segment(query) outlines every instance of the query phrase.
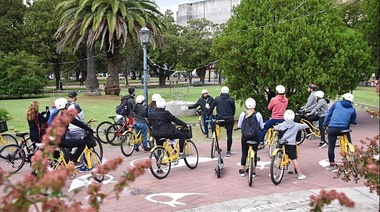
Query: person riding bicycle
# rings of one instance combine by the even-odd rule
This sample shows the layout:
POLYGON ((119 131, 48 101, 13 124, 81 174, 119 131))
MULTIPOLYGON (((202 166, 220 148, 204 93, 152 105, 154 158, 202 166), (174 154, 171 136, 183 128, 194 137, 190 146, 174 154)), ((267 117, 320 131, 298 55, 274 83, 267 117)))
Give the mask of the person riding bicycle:
POLYGON ((152 112, 153 111, 157 108, 156 103, 157 100, 160 99, 161 99, 161 95, 157 93, 156 93, 152 95, 152 100, 150 104, 149 104, 147 108, 148 112, 147 110, 148 119, 149 119, 152 112))
POLYGON ((226 156, 229 157, 231 156, 232 139, 232 135, 234 123, 234 117, 236 110, 235 102, 234 99, 229 96, 229 89, 226 85, 221 88, 221 94, 215 98, 215 100, 211 103, 210 108, 207 113, 207 116, 211 116, 215 107, 216 107, 216 119, 220 120, 224 120, 225 121, 219 124, 220 126, 224 126, 227 132, 227 149, 226 156))
MULTIPOLYGON (((242 133, 241 142, 241 149, 242 153, 241 160, 241 164, 242 168, 239 171, 240 176, 244 177, 246 172, 245 168, 246 164, 246 161, 248 153, 249 145, 248 147, 247 141, 251 140, 252 141, 257 141, 258 143, 259 138, 259 130, 263 129, 264 125, 262 116, 260 112, 256 112, 255 108, 256 106, 256 102, 253 98, 249 98, 245 100, 245 105, 247 109, 247 110, 241 113, 239 117, 238 124, 238 128, 243 128, 243 124, 248 124, 250 123, 246 120, 252 116, 256 116, 254 117, 255 119, 256 117, 259 128, 256 134, 253 138, 249 138, 243 135, 243 131, 242 133)), ((256 152, 254 162, 256 167, 257 163, 257 156, 258 144, 257 145, 253 145, 253 150, 256 152)), ((255 176, 255 172, 254 171, 253 176, 255 176)), ((253 126, 248 126, 251 127, 253 126)))
MULTIPOLYGON (((70 91, 68 94, 68 110, 75 109, 76 109, 78 113, 75 118, 76 119, 83 122, 84 120, 84 112, 78 103, 76 102, 78 98, 77 97, 78 93, 74 91, 70 91)), ((68 131, 66 135, 67 138, 77 138, 81 139, 84 137, 84 133, 83 129, 72 124, 69 124, 68 131)))
POLYGON ((179 158, 185 158, 186 156, 184 152, 183 153, 185 138, 185 134, 182 132, 177 130, 175 126, 171 123, 173 122, 184 127, 189 127, 189 125, 172 115, 169 111, 165 110, 166 105, 166 101, 162 98, 161 98, 156 101, 157 108, 151 113, 151 118, 149 118, 150 126, 150 132, 151 136, 155 138, 157 145, 163 145, 162 141, 159 140, 162 138, 175 139, 179 139, 179 151, 180 149, 179 158))
MULTIPOLYGON (((349 129, 349 124, 356 124, 356 111, 352 104, 354 100, 354 96, 349 93, 343 94, 343 100, 335 102, 331 107, 328 112, 324 120, 323 126, 329 126, 327 131, 328 135, 328 156, 330 164, 326 169, 328 171, 336 171, 335 162, 335 153, 334 153, 337 137, 342 135, 341 131, 349 129)), ((347 137, 351 144, 351 138, 348 132, 347 137)))
POLYGON ((309 83, 307 89, 309 93, 310 93, 307 101, 306 106, 305 104, 302 108, 301 106, 301 110, 305 110, 305 108, 308 108, 316 103, 315 93, 317 88, 318 88, 318 86, 312 83, 309 83))
POLYGON ((48 109, 45 111, 41 113, 39 113, 39 102, 35 101, 32 101, 29 106, 27 112, 27 119, 29 127, 29 134, 31 141, 39 143, 41 142, 42 136, 46 132, 45 123, 47 123, 48 119, 49 119, 50 113, 48 109))
MULTIPOLYGON (((74 162, 76 168, 82 168, 82 165, 85 169, 86 168, 81 162, 77 162, 78 159, 81 154, 85 148, 85 146, 87 143, 85 140, 77 138, 71 138, 69 139, 64 135, 61 140, 59 147, 64 148, 72 148, 77 147, 77 148, 73 155, 71 156, 70 161, 74 162)), ((58 110, 58 115, 62 115, 68 108, 68 101, 64 98, 59 98, 55 100, 55 105, 58 110)), ((92 129, 82 122, 74 118, 73 119, 70 123, 83 129, 89 133, 93 133, 92 129)), ((66 134, 68 129, 68 125, 66 129, 66 134)), ((53 123, 54 125, 54 120, 53 123)))
POLYGON ((285 87, 282 85, 277 85, 275 91, 276 89, 276 96, 271 99, 268 106, 268 110, 272 111, 271 117, 264 123, 264 127, 262 131, 260 131, 260 147, 258 148, 262 149, 264 146, 264 141, 265 135, 269 128, 270 128, 277 123, 283 122, 284 120, 284 113, 287 108, 288 104, 288 100, 286 96, 285 95, 285 87))
POLYGON ((207 139, 209 136, 208 128, 208 124, 212 125, 212 122, 206 122, 213 119, 213 115, 207 116, 208 110, 210 107, 210 106, 214 100, 214 98, 207 93, 209 92, 205 89, 204 88, 201 92, 201 96, 202 95, 195 104, 188 106, 187 109, 191 109, 196 108, 200 106, 203 123, 205 130, 204 134, 207 139))
POLYGON ((306 128, 309 126, 306 124, 302 124, 294 122, 295 114, 292 110, 286 110, 284 113, 284 119, 285 121, 278 125, 274 126, 274 130, 281 131, 285 131, 281 139, 283 141, 288 141, 285 145, 285 149, 286 153, 289 157, 298 175, 298 180, 302 180, 306 178, 306 176, 302 173, 298 163, 297 156, 296 138, 297 134, 298 131, 306 128))
MULTIPOLYGON (((305 114, 307 120, 311 123, 313 123, 313 121, 319 121, 319 127, 321 139, 321 141, 318 147, 321 148, 325 147, 328 144, 325 140, 325 135, 323 123, 328 110, 328 104, 326 100, 324 98, 324 92, 320 90, 319 90, 315 92, 316 103, 308 108, 305 108, 305 111, 311 111, 305 114)), ((311 134, 311 130, 312 126, 309 126, 309 128, 306 128, 306 132, 308 135, 311 134)))
MULTIPOLYGON (((141 130, 143 149, 144 147, 144 151, 149 151, 150 149, 149 147, 148 149, 147 134, 148 130, 147 121, 147 109, 143 104, 145 100, 145 97, 142 95, 138 95, 136 98, 136 104, 133 109, 135 125, 135 128, 136 132, 140 132, 141 130)), ((135 148, 134 146, 135 151, 139 151, 139 149, 138 144, 135 144, 135 148)))

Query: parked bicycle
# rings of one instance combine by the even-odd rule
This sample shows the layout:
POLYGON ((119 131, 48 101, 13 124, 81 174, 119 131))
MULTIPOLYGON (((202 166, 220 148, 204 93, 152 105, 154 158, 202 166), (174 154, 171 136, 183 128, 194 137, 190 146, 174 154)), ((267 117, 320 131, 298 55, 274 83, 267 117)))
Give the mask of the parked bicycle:
MULTIPOLYGON (((179 153, 179 139, 176 139, 176 144, 171 144, 170 139, 163 138, 159 141, 163 141, 163 145, 156 146, 151 150, 150 159, 152 160, 152 164, 150 168, 152 175, 158 179, 163 179, 169 174, 171 169, 171 165, 178 165, 180 160, 179 153)), ((188 168, 192 169, 196 168, 198 163, 199 157, 197 148, 195 144, 190 140, 191 136, 187 134, 187 138, 184 145, 184 152, 186 156, 183 160, 188 168)), ((186 130, 183 128, 178 128, 178 130, 186 130)))
POLYGON ((108 142, 106 138, 107 129, 113 124, 118 123, 123 123, 124 117, 118 120, 116 115, 114 116, 109 116, 108 118, 112 120, 112 122, 110 121, 104 121, 99 124, 96 128, 96 136, 102 143, 107 144, 108 142))
POLYGON ((17 140, 13 135, 9 134, 0 133, 0 148, 2 148, 7 145, 12 144, 18 145, 19 144, 17 140))
POLYGON ((106 139, 108 143, 112 145, 117 146, 121 145, 122 139, 124 132, 128 131, 129 130, 134 126, 132 125, 130 125, 128 119, 124 119, 122 124, 120 123, 115 123, 108 127, 108 128, 106 131, 106 139))

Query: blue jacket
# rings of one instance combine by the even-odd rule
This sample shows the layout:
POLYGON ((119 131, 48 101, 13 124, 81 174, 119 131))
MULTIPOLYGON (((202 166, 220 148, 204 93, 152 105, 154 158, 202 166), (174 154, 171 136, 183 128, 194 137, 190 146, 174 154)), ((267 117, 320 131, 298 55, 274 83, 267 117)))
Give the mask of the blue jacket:
POLYGON ((346 100, 342 100, 334 103, 328 112, 324 120, 323 126, 327 126, 337 128, 345 129, 349 129, 349 124, 352 123, 356 123, 356 111, 353 107, 350 101, 346 100))

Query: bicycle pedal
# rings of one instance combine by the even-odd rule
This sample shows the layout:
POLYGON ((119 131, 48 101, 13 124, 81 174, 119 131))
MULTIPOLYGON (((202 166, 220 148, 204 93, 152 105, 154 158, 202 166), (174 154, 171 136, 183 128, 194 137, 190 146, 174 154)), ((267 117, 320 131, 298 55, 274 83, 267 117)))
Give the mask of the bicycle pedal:
POLYGON ((257 157, 257 161, 260 161, 260 157, 257 157))

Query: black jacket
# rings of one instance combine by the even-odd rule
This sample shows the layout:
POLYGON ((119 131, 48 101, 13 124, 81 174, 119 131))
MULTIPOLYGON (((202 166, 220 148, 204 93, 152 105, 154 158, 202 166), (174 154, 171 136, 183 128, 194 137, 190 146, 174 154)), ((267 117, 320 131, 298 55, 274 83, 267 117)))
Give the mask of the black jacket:
POLYGON ((197 102, 193 105, 187 107, 190 109, 197 108, 199 106, 201 107, 202 115, 203 115, 207 116, 208 110, 206 107, 206 103, 208 103, 211 107, 212 102, 214 101, 213 97, 209 96, 206 98, 202 98, 204 97, 199 98, 197 102))
POLYGON ((38 121, 34 120, 29 121, 28 119, 29 131, 29 135, 31 140, 34 141, 41 141, 41 139, 39 133, 38 127, 36 122, 39 122, 40 124, 45 123, 47 123, 48 120, 50 115, 50 111, 46 112, 38 113, 35 115, 35 120, 37 117, 38 121), (44 116, 46 113, 46 117, 44 116))
POLYGON ((210 108, 208 111, 207 116, 211 115, 215 107, 217 107, 216 111, 216 115, 218 119, 223 119, 225 120, 234 119, 234 117, 236 110, 234 99, 229 96, 229 94, 223 93, 221 95, 215 98, 215 99, 210 106, 210 108))
POLYGON ((156 108, 153 112, 152 110, 151 117, 149 118, 150 128, 150 132, 151 136, 156 137, 168 137, 175 134, 177 132, 176 127, 171 123, 173 122, 177 124, 185 127, 187 124, 174 116, 168 111, 164 109, 160 108, 156 108))

